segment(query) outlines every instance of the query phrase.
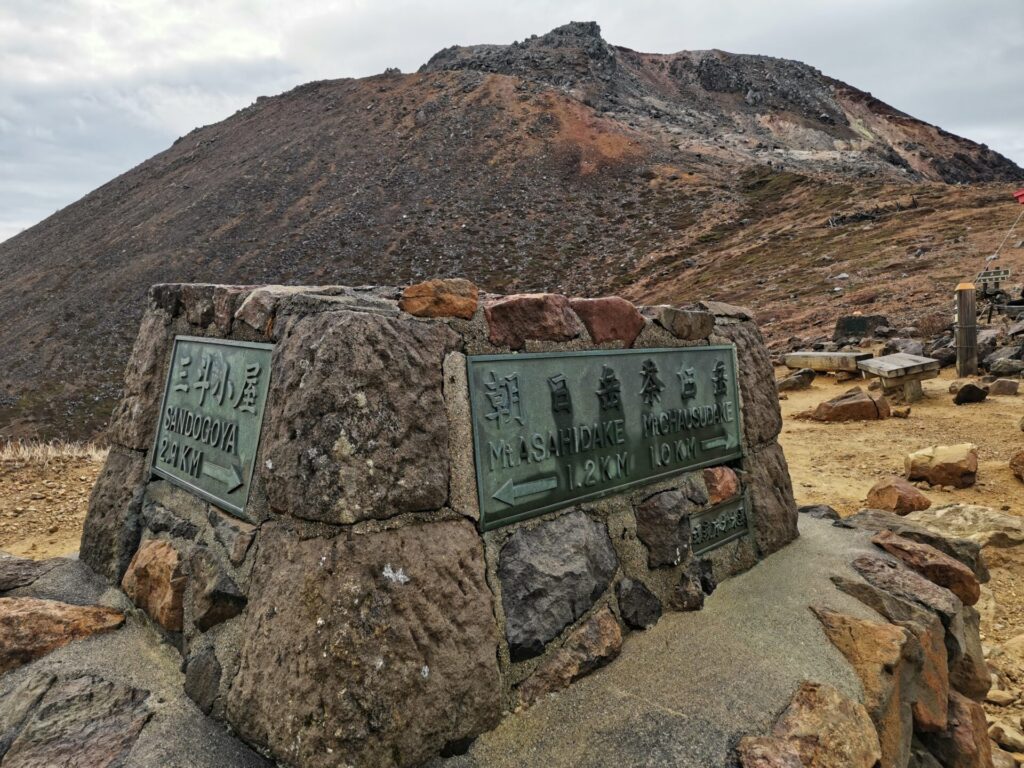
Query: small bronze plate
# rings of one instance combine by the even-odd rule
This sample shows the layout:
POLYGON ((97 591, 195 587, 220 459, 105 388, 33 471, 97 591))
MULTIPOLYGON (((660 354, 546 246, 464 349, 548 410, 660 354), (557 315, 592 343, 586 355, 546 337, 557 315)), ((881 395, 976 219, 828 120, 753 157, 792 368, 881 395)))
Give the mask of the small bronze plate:
POLYGON ((230 512, 244 518, 259 442, 270 377, 272 345, 246 342, 179 336, 175 340, 153 451, 152 472, 230 512))

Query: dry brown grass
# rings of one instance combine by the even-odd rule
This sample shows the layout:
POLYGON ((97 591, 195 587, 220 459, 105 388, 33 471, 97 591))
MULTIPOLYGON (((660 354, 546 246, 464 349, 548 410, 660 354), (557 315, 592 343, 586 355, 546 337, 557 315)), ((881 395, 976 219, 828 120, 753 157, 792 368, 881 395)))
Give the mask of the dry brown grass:
POLYGON ((0 442, 0 462, 18 462, 44 465, 53 460, 68 458, 78 458, 101 464, 107 457, 108 449, 91 442, 63 441, 16 441, 0 442))

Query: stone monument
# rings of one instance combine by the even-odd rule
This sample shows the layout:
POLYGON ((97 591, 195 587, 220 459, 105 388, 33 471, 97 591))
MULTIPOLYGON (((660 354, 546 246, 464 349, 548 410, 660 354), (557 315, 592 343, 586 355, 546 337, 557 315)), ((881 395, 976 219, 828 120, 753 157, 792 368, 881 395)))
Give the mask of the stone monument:
POLYGON ((459 750, 502 717, 614 660, 627 633, 652 625, 663 611, 699 610, 719 582, 749 568, 796 537, 796 508, 778 434, 782 426, 771 364, 752 316, 741 308, 709 301, 689 307, 638 307, 618 297, 571 299, 557 294, 482 295, 465 280, 439 280, 405 288, 159 285, 152 288, 109 433, 112 450, 92 496, 80 557, 125 592, 184 657, 186 691, 200 708, 285 765, 411 766, 459 750))

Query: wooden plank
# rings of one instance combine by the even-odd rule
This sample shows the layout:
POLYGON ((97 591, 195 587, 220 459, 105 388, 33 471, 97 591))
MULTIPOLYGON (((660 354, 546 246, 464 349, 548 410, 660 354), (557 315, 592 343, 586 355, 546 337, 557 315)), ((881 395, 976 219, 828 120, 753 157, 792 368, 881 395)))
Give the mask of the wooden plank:
POLYGON ((928 370, 938 370, 940 366, 940 361, 930 358, 902 353, 896 353, 858 362, 858 368, 870 374, 886 379, 896 378, 928 370))
POLYGON ((785 355, 784 360, 786 366, 793 369, 806 368, 817 371, 840 371, 857 372, 857 362, 873 358, 871 352, 845 352, 799 351, 785 355))

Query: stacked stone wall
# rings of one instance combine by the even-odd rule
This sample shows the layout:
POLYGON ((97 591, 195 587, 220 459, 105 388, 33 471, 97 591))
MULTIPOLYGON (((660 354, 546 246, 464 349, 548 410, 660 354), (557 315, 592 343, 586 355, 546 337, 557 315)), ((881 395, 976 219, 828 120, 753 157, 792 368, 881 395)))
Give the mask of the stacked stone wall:
MULTIPOLYGON (((138 585, 137 569, 165 573, 180 597, 179 621, 166 620, 171 611, 149 613, 185 659, 186 690, 203 710, 229 723, 241 736, 287 765, 415 765, 436 754, 457 751, 507 713, 561 688, 616 657, 625 635, 654 623, 662 611, 699 610, 718 582, 747 568, 796 537, 796 513, 786 463, 776 439, 782 427, 771 364, 752 316, 742 308, 711 302, 689 307, 637 307, 619 298, 573 299, 553 294, 482 296, 464 280, 431 282, 402 291, 388 288, 162 285, 153 287, 109 433, 113 449, 92 497, 81 558, 113 582, 138 585), (466 356, 514 352, 674 347, 735 344, 742 415, 742 458, 480 533, 466 370, 466 356), (178 334, 274 343, 270 389, 245 521, 167 482, 150 476, 151 449, 173 342, 178 334), (690 547, 689 519, 694 514, 742 494, 749 502, 753 531, 699 558, 690 547)), ((155 602, 136 594, 137 606, 155 602)))

